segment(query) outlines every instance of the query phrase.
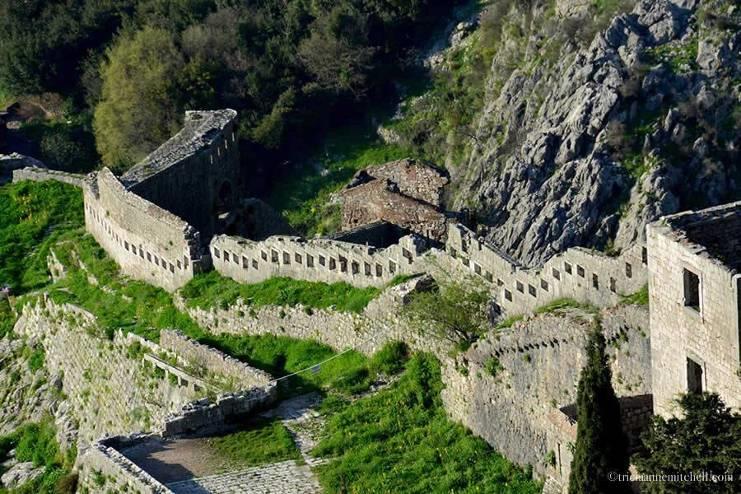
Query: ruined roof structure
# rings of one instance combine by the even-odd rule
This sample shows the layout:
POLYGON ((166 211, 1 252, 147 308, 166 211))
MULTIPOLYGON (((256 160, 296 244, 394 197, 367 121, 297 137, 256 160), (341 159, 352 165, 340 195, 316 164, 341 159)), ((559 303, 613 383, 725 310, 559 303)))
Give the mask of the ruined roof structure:
POLYGON ((442 209, 442 199, 444 188, 450 181, 446 172, 421 161, 409 159, 402 159, 377 166, 369 167, 358 172, 341 193, 342 203, 342 230, 345 231, 379 222, 387 222, 437 241, 443 241, 445 234, 446 217, 442 209))
POLYGON ((230 109, 222 109, 210 111, 186 111, 183 127, 179 132, 150 154, 121 177, 121 181, 127 186, 141 182, 155 175, 204 149, 209 148, 222 134, 227 125, 237 117, 237 111, 230 109))
POLYGON ((697 254, 704 254, 720 262, 730 269, 738 272, 741 268, 741 201, 698 211, 690 211, 666 217, 663 221, 673 230, 672 235, 675 240, 683 244, 692 244, 697 254))

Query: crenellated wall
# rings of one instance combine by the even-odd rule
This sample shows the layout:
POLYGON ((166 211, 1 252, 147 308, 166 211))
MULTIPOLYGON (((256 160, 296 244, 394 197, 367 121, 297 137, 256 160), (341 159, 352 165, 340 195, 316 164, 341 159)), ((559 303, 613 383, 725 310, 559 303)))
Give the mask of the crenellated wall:
POLYGON ((224 235, 213 238, 210 249, 214 267, 218 272, 239 282, 254 283, 273 277, 288 277, 310 281, 335 282, 343 281, 355 286, 382 286, 401 274, 412 274, 422 271, 415 261, 428 249, 428 242, 417 235, 409 235, 401 238, 398 243, 383 249, 333 240, 318 239, 306 240, 299 237, 275 236, 259 242, 224 235))
POLYGON ((451 224, 448 228, 446 252, 483 280, 495 287, 495 300, 504 315, 527 314, 551 301, 561 298, 570 298, 599 307, 608 307, 619 303, 622 296, 634 293, 642 288, 648 282, 647 252, 645 247, 637 244, 616 257, 611 257, 599 252, 582 248, 572 248, 554 257, 538 268, 524 268, 511 258, 488 243, 461 224, 451 224))
POLYGON ((199 234, 192 226, 171 213, 125 189, 121 182, 106 168, 89 178, 89 183, 84 189, 85 217, 86 228, 117 263, 125 274, 172 291, 184 285, 197 273, 208 267, 209 263, 208 255, 202 255, 199 234))

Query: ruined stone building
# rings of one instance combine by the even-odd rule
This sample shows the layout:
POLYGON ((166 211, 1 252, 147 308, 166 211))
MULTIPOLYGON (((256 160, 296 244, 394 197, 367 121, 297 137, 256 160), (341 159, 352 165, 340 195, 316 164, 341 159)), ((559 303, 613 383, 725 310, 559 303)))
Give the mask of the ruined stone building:
POLYGON ((671 415, 673 401, 679 393, 706 391, 717 392, 727 405, 739 409, 741 402, 741 202, 737 202, 700 211, 691 211, 668 216, 648 227, 650 315, 653 393, 655 413, 671 415))
POLYGON ((175 290, 192 278, 194 274, 210 267, 210 259, 203 243, 219 230, 219 218, 234 207, 239 196, 240 182, 239 158, 234 125, 236 114, 235 110, 187 111, 183 129, 121 177, 117 177, 107 168, 89 176, 84 191, 86 228, 106 250, 126 274, 169 290, 175 290))
POLYGON ((342 230, 349 230, 377 222, 387 222, 409 230, 432 240, 443 241, 446 234, 446 216, 442 208, 442 200, 443 190, 449 181, 448 175, 443 171, 417 160, 403 159, 359 171, 341 193, 342 211, 342 230))

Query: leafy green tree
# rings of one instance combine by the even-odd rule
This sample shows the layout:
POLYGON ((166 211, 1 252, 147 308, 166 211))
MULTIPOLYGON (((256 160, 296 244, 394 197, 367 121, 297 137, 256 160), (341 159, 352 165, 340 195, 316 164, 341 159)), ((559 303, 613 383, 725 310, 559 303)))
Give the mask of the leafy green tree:
POLYGON ((611 384, 611 372, 605 352, 605 340, 598 326, 590 335, 586 344, 587 362, 581 372, 577 394, 577 437, 569 482, 569 494, 606 494, 628 492, 629 483, 610 480, 610 474, 627 475, 629 463, 627 448, 627 441, 622 430, 619 403, 611 384))
POLYGON ((462 349, 467 348, 483 334, 488 329, 489 325, 487 310, 490 297, 485 289, 475 286, 466 286, 462 283, 456 282, 450 282, 440 286, 437 290, 415 293, 410 302, 405 308, 405 313, 414 326, 421 332, 453 343, 462 349))
POLYGON ((185 65, 183 57, 175 44, 171 32, 149 27, 130 35, 123 35, 109 51, 101 69, 102 81, 102 99, 95 110, 94 123, 97 146, 104 163, 120 171, 129 167, 170 137, 177 128, 181 110, 177 82, 179 76, 185 65))
POLYGON ((668 419, 659 416, 655 417, 652 425, 643 438, 643 448, 634 459, 639 472, 647 475, 662 474, 683 474, 704 472, 718 475, 733 474, 733 481, 722 481, 684 482, 680 481, 646 482, 641 485, 642 491, 659 494, 738 493, 738 480, 741 473, 741 415, 732 412, 715 393, 693 393, 681 396, 678 401, 681 409, 682 418, 674 417, 668 419))

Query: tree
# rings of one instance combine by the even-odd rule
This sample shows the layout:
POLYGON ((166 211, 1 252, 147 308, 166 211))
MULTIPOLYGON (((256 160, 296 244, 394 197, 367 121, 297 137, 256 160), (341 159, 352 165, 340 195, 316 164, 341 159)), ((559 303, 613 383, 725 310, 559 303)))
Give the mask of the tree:
POLYGON ((569 494, 608 494, 628 491, 629 483, 610 480, 609 474, 627 475, 629 463, 627 448, 627 441, 622 430, 619 403, 611 384, 611 372, 605 352, 605 340, 600 328, 596 327, 590 335, 586 344, 587 362, 581 372, 577 394, 577 437, 569 482, 569 494))
POLYGON ((452 342, 462 349, 466 348, 485 332, 489 326, 487 311, 490 297, 487 291, 479 287, 466 286, 458 282, 450 282, 440 286, 436 290, 419 292, 415 294, 405 309, 406 314, 410 321, 423 333, 452 342))
POLYGON ((123 35, 107 53, 107 59, 101 67, 102 85, 102 98, 95 110, 94 125, 97 147, 105 164, 119 170, 127 168, 168 139, 178 127, 181 109, 177 82, 185 64, 182 56, 168 31, 148 27, 132 35, 123 35))
POLYGON ((651 493, 727 493, 738 492, 738 479, 741 472, 741 415, 732 412, 715 393, 691 394, 682 395, 678 400, 683 418, 674 417, 667 419, 659 416, 655 417, 651 427, 642 437, 643 447, 637 456, 635 463, 640 472, 647 475, 664 474, 668 475, 706 472, 710 474, 733 474, 734 480, 716 482, 708 481, 696 482, 667 481, 661 482, 647 482, 642 484, 642 490, 651 493))

